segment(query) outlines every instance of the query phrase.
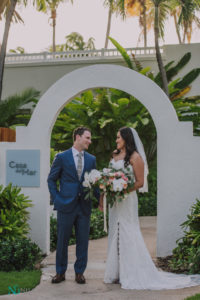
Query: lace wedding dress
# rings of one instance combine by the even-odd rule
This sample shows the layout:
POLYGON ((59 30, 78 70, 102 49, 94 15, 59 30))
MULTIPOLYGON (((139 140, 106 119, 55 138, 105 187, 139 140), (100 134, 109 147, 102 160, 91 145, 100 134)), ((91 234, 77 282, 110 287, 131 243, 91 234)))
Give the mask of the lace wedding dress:
MULTIPOLYGON (((117 203, 109 210, 109 224, 108 247, 108 251, 105 274, 104 281, 106 283, 112 283, 118 279, 123 289, 136 289, 140 290, 149 289, 155 290, 166 289, 175 289, 193 286, 200 284, 200 275, 181 275, 158 271, 153 262, 144 242, 140 229, 139 222, 138 211, 137 195, 135 191, 130 193, 128 197, 123 202, 117 203)), ((113 167, 116 169, 124 169, 124 160, 115 161, 114 158, 111 162, 113 167)))

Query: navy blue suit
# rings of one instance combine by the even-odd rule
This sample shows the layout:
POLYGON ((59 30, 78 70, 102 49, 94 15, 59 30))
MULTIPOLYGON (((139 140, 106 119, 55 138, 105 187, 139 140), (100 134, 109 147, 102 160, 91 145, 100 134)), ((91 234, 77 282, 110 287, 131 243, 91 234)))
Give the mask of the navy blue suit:
POLYGON ((81 178, 79 181, 71 147, 70 149, 56 155, 48 177, 48 186, 53 202, 55 211, 57 209, 57 227, 58 235, 56 257, 56 270, 57 274, 64 274, 67 268, 68 260, 68 244, 71 234, 73 226, 75 226, 76 242, 76 255, 77 259, 74 266, 75 272, 82 274, 85 270, 87 263, 90 222, 91 206, 91 200, 85 200, 85 192, 82 183, 84 179, 84 175, 86 171, 89 172, 93 169, 96 169, 96 158, 92 155, 84 151, 84 167, 81 178), (58 190, 57 183, 59 179, 59 188, 58 190))

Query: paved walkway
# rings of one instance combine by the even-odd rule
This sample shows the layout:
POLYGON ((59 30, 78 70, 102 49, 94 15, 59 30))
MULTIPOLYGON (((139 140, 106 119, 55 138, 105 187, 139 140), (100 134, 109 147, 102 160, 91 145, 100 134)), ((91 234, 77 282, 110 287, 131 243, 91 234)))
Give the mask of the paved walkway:
MULTIPOLYGON (((136 290, 125 290, 121 289, 119 284, 105 284, 102 282, 105 266, 107 246, 107 238, 102 238, 102 239, 90 241, 89 248, 89 260, 87 269, 85 273, 87 284, 83 285, 78 285, 74 280, 73 263, 75 259, 75 246, 69 246, 69 267, 66 273, 66 281, 59 284, 53 285, 51 283, 51 276, 55 275, 55 252, 50 254, 44 261, 43 274, 40 285, 30 292, 24 294, 0 296, 0 300, 8 299, 17 300, 54 300, 52 299, 61 300, 103 300, 130 300, 182 300, 189 296, 200 293, 200 286, 196 287, 174 290, 151 291, 149 290, 140 291, 136 290)), ((141 217, 140 220, 142 232, 147 246, 153 259, 155 258, 156 234, 156 217, 141 217)))

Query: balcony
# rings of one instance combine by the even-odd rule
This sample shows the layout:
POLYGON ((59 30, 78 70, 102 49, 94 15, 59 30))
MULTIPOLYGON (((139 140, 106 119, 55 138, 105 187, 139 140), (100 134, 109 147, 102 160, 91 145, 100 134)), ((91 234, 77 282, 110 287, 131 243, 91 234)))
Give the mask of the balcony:
MULTIPOLYGON (((108 59, 110 60, 118 58, 122 58, 120 52, 116 49, 102 49, 98 50, 91 50, 75 51, 57 52, 53 53, 47 52, 36 53, 24 54, 7 54, 5 61, 6 65, 14 64, 31 63, 43 63, 64 61, 68 62, 73 61, 73 62, 78 61, 83 61, 88 60, 91 62, 97 60, 104 60, 108 59)), ((154 47, 148 47, 146 48, 140 47, 136 48, 126 48, 126 50, 129 55, 134 54, 138 58, 151 58, 149 57, 155 58, 156 52, 154 47)), ((164 51, 163 47, 159 47, 162 55, 164 51)))

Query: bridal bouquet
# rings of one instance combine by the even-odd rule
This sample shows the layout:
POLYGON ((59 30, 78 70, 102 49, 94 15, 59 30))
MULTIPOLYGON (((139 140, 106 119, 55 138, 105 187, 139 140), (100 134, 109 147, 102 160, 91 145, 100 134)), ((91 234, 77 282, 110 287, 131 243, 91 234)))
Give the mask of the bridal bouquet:
POLYGON ((86 199, 93 197, 95 188, 99 188, 104 194, 106 194, 107 203, 112 207, 115 202, 119 202, 123 201, 126 197, 128 193, 129 188, 133 188, 134 184, 133 175, 132 171, 128 168, 122 169, 115 169, 111 167, 112 168, 105 168, 101 171, 99 171, 95 169, 90 172, 91 173, 86 172, 85 175, 84 179, 83 186, 88 189, 88 194, 87 192, 86 199))

